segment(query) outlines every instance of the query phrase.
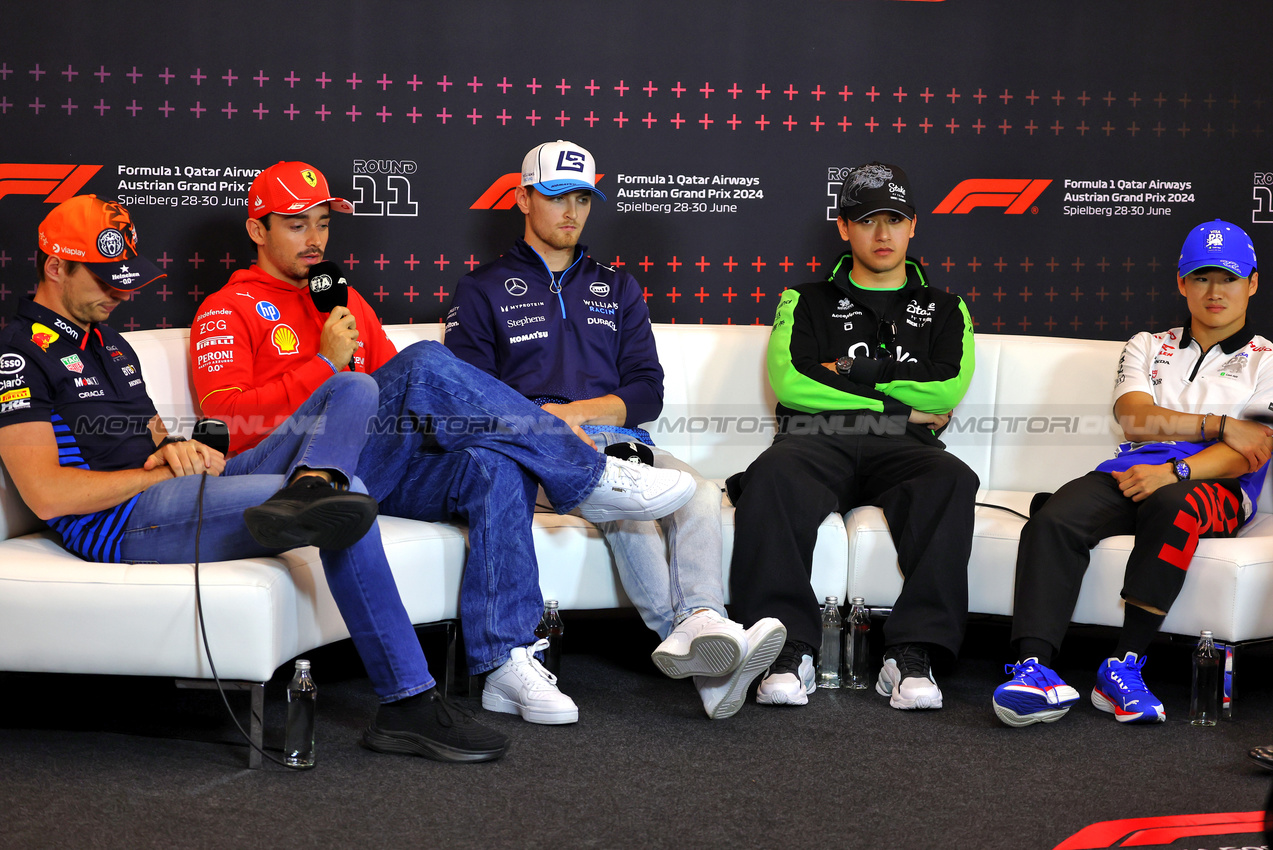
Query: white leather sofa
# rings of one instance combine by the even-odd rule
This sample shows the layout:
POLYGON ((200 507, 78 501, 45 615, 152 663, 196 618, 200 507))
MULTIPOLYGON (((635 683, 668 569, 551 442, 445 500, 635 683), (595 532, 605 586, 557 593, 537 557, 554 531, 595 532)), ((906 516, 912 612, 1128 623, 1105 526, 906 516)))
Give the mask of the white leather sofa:
MULTIPOLYGON (((67 553, 25 506, 0 468, 0 670, 161 676, 196 682, 212 676, 198 635, 191 564, 129 565, 87 563, 67 553)), ((1054 489, 1109 456, 1118 439, 1110 416, 1112 378, 1122 345, 1114 342, 978 334, 976 377, 944 440, 981 478, 979 501, 1026 512, 1033 493, 1054 489)), ((694 465, 707 477, 721 480, 742 469, 771 441, 773 400, 763 369, 767 326, 656 325, 655 333, 666 376, 665 411, 650 427, 656 442, 694 465)), ((205 564, 201 569, 203 606, 218 676, 246 684, 259 704, 261 687, 281 664, 308 650, 349 636, 326 586, 316 550, 306 547, 278 557, 205 564)), ((1240 642, 1273 636, 1273 503, 1267 486, 1257 516, 1236 539, 1201 541, 1180 597, 1163 626, 1168 633, 1193 634, 1206 627, 1220 640, 1240 642)), ((880 510, 869 507, 827 517, 820 528, 812 579, 818 596, 863 596, 870 607, 890 608, 902 587, 893 546, 880 510)), ((465 548, 463 528, 382 516, 382 537, 407 610, 417 624, 455 621, 465 548)), ((565 610, 628 607, 600 533, 580 517, 541 513, 536 516, 535 537, 545 598, 556 598, 565 610)), ((1017 540, 1024 519, 992 507, 979 507, 969 575, 971 612, 1010 616, 1017 540)), ((175 433, 188 434, 197 414, 189 380, 188 329, 165 329, 127 334, 140 357, 151 396, 175 433)), ((1132 538, 1115 536, 1096 547, 1073 621, 1113 626, 1122 624, 1121 576, 1132 538)), ((387 330, 398 347, 441 336, 440 324, 390 326, 387 330)), ((725 588, 733 539, 733 510, 727 503, 723 512, 725 588)))

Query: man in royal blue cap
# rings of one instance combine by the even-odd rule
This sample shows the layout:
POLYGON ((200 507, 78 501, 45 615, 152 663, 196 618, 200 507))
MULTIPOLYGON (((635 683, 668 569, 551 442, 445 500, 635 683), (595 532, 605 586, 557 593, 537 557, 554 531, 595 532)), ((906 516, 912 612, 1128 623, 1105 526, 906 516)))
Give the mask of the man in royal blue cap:
POLYGON ((1094 706, 1124 723, 1154 723, 1166 720, 1162 704, 1147 688, 1141 674, 1147 650, 1182 587, 1199 537, 1232 537, 1253 516, 1273 446, 1273 432, 1258 420, 1267 419, 1273 397, 1273 344, 1247 326, 1248 299, 1257 291, 1256 253, 1248 235, 1237 226, 1217 219, 1191 229, 1181 252, 1177 282, 1190 314, 1190 324, 1155 334, 1141 332, 1125 345, 1116 376, 1114 412, 1126 439, 1115 456, 1081 478, 1068 483, 1036 510, 1022 532, 1017 563, 1012 639, 1019 663, 1008 666, 1014 677, 995 691, 993 702, 997 716, 1011 727, 1056 721, 1080 696, 1049 668, 1072 616, 1092 547, 1107 536, 1135 534, 1124 577, 1125 620, 1114 655, 1100 664, 1091 698, 1094 706))

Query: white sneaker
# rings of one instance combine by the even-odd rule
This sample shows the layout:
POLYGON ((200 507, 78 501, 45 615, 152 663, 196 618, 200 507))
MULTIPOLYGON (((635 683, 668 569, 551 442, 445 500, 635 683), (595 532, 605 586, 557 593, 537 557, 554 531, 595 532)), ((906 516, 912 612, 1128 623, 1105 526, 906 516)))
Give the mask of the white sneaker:
POLYGON ((670 514, 688 502, 695 492, 696 484, 691 474, 679 470, 658 468, 606 456, 606 468, 591 494, 577 506, 584 519, 594 523, 621 520, 655 520, 670 514))
POLYGON ((710 719, 725 719, 737 713, 745 701, 751 684, 759 674, 771 665, 786 642, 786 628, 778 619, 764 617, 744 632, 746 648, 742 661, 732 673, 717 677, 696 676, 694 680, 705 710, 710 719))
POLYGON ((877 693, 890 697, 890 705, 897 709, 940 709, 942 705, 942 694, 935 682, 926 650, 914 643, 887 649, 876 687, 877 693))
POLYGON ((693 613, 676 626, 669 636, 654 651, 651 657, 656 666, 670 678, 679 679, 697 675, 712 677, 724 676, 736 670, 742 662, 747 648, 743 627, 711 609, 702 609, 693 613))
POLYGON ((528 647, 513 647, 509 660, 488 675, 482 694, 482 707, 498 713, 519 714, 529 722, 550 725, 575 723, 578 719, 578 708, 571 698, 561 693, 556 686, 557 677, 552 674, 534 657, 534 653, 547 649, 549 643, 545 638, 528 647))
POLYGON ((816 674, 812 655, 801 653, 794 643, 787 643, 757 689, 757 700, 758 704, 799 706, 808 704, 808 695, 816 690, 816 674))

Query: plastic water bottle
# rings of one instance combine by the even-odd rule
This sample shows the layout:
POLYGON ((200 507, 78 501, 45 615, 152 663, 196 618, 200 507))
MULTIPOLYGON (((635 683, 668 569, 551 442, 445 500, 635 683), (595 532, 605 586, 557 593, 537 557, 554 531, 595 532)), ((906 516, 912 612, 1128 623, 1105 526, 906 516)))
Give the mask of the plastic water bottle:
POLYGON ((865 689, 869 687, 869 668, 868 664, 870 619, 862 597, 852 597, 849 615, 845 624, 843 663, 841 679, 843 687, 853 689, 865 689))
POLYGON ((1222 661, 1220 654, 1214 646, 1212 632, 1208 630, 1203 630, 1193 656, 1192 693, 1189 712, 1190 724, 1197 726, 1215 726, 1219 715, 1219 690, 1222 661))
POLYGON ((295 768, 312 768, 315 764, 315 714, 317 689, 310 672, 310 661, 298 658, 295 665, 295 672, 287 691, 287 715, 284 748, 284 763, 295 768))
POLYGON ((563 623, 558 609, 559 605, 558 600, 545 600, 545 610, 540 622, 533 632, 537 638, 549 640, 549 647, 544 653, 544 666, 555 676, 560 676, 560 662, 564 630, 563 623))
POLYGON ((843 623, 838 607, 838 596, 828 596, 824 605, 821 623, 822 627, 822 639, 819 657, 817 682, 818 688, 841 688, 840 670, 843 623))

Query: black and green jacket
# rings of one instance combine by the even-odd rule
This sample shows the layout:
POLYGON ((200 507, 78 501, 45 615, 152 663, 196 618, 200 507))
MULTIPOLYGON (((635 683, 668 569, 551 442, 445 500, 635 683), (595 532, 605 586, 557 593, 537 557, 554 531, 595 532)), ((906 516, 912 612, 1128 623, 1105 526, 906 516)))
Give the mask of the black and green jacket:
MULTIPOLYGON (((900 425, 914 408, 928 413, 950 413, 969 387, 974 368, 973 324, 961 297, 929 286, 921 263, 907 257, 907 281, 902 291, 905 297, 890 316, 879 316, 853 299, 857 288, 848 280, 853 258, 848 251, 838 259, 828 279, 786 289, 779 303, 767 351, 768 376, 779 401, 777 408, 780 433, 799 431, 794 423, 807 422, 812 414, 844 423, 851 432, 855 422, 891 421, 895 427, 880 432, 872 423, 867 432, 902 433, 900 425), (844 377, 822 365, 847 354, 855 358, 850 374, 844 377), (891 322, 896 329, 890 352, 880 351, 880 326, 891 322)), ((927 443, 941 444, 927 427, 910 424, 905 430, 927 443)))

